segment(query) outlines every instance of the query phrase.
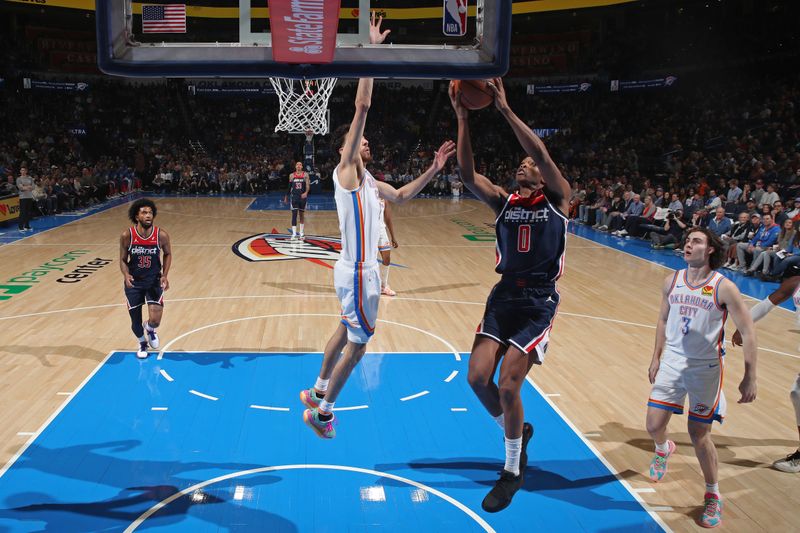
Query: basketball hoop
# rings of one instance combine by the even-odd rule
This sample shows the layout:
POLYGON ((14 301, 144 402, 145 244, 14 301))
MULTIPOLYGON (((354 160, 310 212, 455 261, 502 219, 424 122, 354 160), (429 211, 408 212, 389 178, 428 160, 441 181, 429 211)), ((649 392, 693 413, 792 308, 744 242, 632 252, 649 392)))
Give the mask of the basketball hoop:
POLYGON ((328 101, 338 78, 327 78, 307 80, 297 80, 286 78, 270 77, 270 82, 278 95, 280 107, 278 121, 275 131, 285 131, 293 133, 305 133, 308 140, 308 133, 320 135, 328 134, 328 127, 326 116, 328 101))

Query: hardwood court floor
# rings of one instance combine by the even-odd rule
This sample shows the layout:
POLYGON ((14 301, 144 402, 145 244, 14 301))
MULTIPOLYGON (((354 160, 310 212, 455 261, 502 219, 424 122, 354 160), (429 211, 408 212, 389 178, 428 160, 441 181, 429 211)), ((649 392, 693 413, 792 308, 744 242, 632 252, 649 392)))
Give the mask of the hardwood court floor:
MULTIPOLYGON (((648 388, 647 376, 662 281, 669 269, 572 235, 568 239, 567 270, 559 285, 562 299, 545 365, 531 372, 537 384, 635 490, 676 531, 700 530, 694 523, 703 494, 702 477, 685 428, 685 417, 674 417, 670 427, 678 448, 666 480, 656 486, 645 477, 653 446, 643 426, 648 388)), ((135 348, 123 297, 118 261, 118 238, 127 224, 127 206, 120 206, 0 248, 0 284, 47 263, 64 271, 40 269, 31 288, 0 302, 0 466, 10 460, 110 351, 135 348), (94 259, 112 260, 77 282, 63 283, 65 274, 94 259)), ((330 269, 309 259, 249 262, 231 252, 233 243, 274 229, 284 233, 289 222, 288 211, 247 211, 251 198, 159 198, 157 223, 172 236, 174 259, 161 334, 162 346, 174 340, 170 350, 245 351, 320 351, 337 322, 338 307, 330 269), (262 318, 192 332, 206 325, 256 316, 262 318)), ((393 261, 408 268, 392 268, 390 283, 399 296, 382 300, 378 328, 369 351, 469 351, 488 291, 495 281, 493 242, 469 240, 463 235, 490 231, 491 211, 473 200, 415 200, 394 210, 399 248, 393 252, 393 261)), ((797 447, 797 436, 787 391, 798 370, 798 329, 791 313, 778 308, 759 323, 759 391, 757 403, 739 406, 737 386, 743 369, 741 349, 728 347, 725 389, 730 404, 726 423, 713 429, 719 455, 726 531, 787 531, 800 529, 800 477, 771 470, 770 463, 797 447)), ((335 211, 309 211, 306 228, 307 235, 339 236, 335 211)), ((537 413, 527 413, 535 425, 537 413)))

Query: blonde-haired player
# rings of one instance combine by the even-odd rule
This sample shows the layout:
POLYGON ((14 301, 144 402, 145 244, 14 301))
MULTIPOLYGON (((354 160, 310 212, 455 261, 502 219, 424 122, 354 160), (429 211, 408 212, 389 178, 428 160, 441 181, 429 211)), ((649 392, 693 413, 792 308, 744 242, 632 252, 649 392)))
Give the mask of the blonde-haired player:
MULTIPOLYGON (((333 426, 335 401, 353 370, 365 353, 367 344, 375 329, 380 292, 380 283, 376 253, 380 229, 379 204, 380 197, 399 204, 416 196, 441 169, 456 150, 453 141, 444 142, 435 154, 432 164, 422 175, 398 189, 376 180, 364 165, 372 160, 369 143, 363 135, 372 95, 373 78, 363 78, 359 80, 355 100, 355 112, 351 123, 337 129, 332 136, 332 149, 340 154, 340 161, 333 173, 334 192, 341 236, 341 255, 334 268, 334 286, 342 307, 341 318, 336 330, 326 345, 320 372, 313 388, 302 390, 299 397, 307 408, 303 414, 304 422, 321 438, 332 439, 336 433, 333 426)), ((370 26, 370 43, 377 44, 382 43, 390 31, 380 31, 382 17, 376 19, 373 11, 370 26)))

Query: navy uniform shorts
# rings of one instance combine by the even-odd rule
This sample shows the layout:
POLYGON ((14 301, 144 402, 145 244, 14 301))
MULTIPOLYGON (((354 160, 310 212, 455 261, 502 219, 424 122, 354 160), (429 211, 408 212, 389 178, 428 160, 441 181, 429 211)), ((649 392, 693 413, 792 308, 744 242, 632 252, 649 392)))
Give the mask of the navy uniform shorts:
POLYGON ((306 206, 307 198, 302 198, 301 196, 297 196, 291 195, 291 210, 305 210, 306 206))
POLYGON ((512 344, 526 354, 536 353, 535 364, 542 364, 549 341, 550 333, 560 299, 554 283, 531 283, 524 279, 507 279, 503 278, 492 290, 488 298, 483 318, 476 331, 477 335, 490 337, 506 347, 512 344))
POLYGON ((125 287, 124 290, 127 303, 129 309, 134 309, 145 304, 154 304, 163 306, 163 291, 159 277, 154 280, 134 280, 132 288, 125 287))

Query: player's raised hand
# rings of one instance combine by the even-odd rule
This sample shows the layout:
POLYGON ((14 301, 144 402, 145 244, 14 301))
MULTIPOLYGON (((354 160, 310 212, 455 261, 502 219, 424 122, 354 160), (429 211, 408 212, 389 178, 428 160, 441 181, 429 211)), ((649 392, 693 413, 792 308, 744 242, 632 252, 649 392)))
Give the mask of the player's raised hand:
POLYGON ((458 119, 466 119, 468 116, 468 111, 461 102, 461 92, 457 85, 454 81, 451 81, 449 85, 448 91, 452 107, 454 108, 456 115, 458 119))
POLYGON ((498 110, 503 111, 510 108, 510 107, 507 101, 505 89, 501 78, 497 77, 487 81, 487 85, 494 95, 494 102, 498 110))
POLYGON ((377 17, 377 22, 375 11, 372 11, 370 17, 370 27, 369 34, 370 44, 378 44, 383 43, 387 36, 390 34, 391 30, 386 30, 382 32, 380 28, 382 21, 382 16, 377 17))
POLYGON ((456 144, 451 140, 446 140, 439 148, 435 154, 433 164, 436 172, 440 171, 445 165, 448 159, 456 153, 456 144))

